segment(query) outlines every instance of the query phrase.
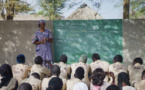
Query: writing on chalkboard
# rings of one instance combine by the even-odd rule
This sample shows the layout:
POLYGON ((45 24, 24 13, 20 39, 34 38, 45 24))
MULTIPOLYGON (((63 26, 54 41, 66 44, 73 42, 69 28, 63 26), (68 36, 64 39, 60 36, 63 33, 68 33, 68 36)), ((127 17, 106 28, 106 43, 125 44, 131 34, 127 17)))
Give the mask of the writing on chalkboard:
POLYGON ((122 48, 123 50, 122 43, 122 20, 78 20, 70 21, 66 20, 61 21, 57 20, 53 22, 54 27, 54 31, 53 29, 54 37, 54 51, 55 61, 58 61, 60 56, 65 53, 68 57, 68 62, 69 64, 73 63, 78 62, 79 58, 81 55, 82 54, 86 54, 88 57, 88 63, 90 63, 92 62, 91 58, 93 53, 97 53, 100 54, 102 60, 109 61, 107 62, 112 62, 113 57, 117 54, 122 54, 122 48))
POLYGON ((70 33, 72 34, 68 34, 68 36, 74 36, 75 37, 80 35, 76 34, 70 33))
POLYGON ((76 31, 72 30, 70 32, 78 33, 81 32, 88 32, 85 30, 76 30, 78 31, 74 30, 76 31))

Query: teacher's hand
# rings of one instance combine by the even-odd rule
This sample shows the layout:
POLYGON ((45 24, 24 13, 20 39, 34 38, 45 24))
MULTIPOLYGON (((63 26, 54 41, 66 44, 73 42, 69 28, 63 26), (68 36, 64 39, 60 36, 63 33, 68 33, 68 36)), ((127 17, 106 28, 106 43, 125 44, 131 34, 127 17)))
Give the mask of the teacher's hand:
POLYGON ((40 42, 45 43, 46 43, 48 39, 46 38, 45 38, 40 42))
POLYGON ((49 37, 48 42, 52 42, 53 40, 54 39, 50 38, 49 37))
POLYGON ((42 40, 40 43, 41 44, 43 44, 47 41, 42 40))

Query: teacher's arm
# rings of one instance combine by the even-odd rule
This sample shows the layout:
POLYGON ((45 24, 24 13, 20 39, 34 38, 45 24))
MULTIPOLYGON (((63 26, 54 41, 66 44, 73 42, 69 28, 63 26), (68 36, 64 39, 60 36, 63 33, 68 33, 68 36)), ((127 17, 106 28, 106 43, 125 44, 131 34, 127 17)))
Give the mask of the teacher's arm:
POLYGON ((44 38, 41 42, 39 39, 37 35, 38 34, 34 34, 32 41, 32 43, 36 45, 45 43, 45 42, 44 38))
POLYGON ((54 40, 51 38, 44 38, 44 41, 52 42, 54 40))
POLYGON ((36 45, 46 43, 43 41, 35 41, 34 44, 36 45))

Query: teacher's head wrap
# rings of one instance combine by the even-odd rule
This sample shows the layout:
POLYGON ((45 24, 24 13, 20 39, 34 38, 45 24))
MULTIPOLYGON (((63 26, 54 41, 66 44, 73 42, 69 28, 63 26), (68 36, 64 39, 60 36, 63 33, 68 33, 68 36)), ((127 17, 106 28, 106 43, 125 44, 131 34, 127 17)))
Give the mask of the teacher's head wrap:
POLYGON ((46 24, 45 20, 39 20, 38 22, 38 26, 40 29, 40 24, 42 23, 46 24))

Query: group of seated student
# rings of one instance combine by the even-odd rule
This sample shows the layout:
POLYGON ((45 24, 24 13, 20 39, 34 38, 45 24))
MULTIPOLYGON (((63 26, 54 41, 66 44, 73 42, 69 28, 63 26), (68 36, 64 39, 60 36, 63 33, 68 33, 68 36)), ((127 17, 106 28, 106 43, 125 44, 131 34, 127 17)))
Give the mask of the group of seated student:
POLYGON ((84 55, 81 55, 78 61, 80 61, 78 63, 74 63, 70 65, 67 65, 67 56, 63 54, 60 58, 59 63, 55 63, 50 67, 52 68, 48 69, 44 66, 42 65, 43 61, 41 57, 37 56, 34 61, 35 63, 33 66, 25 65, 25 57, 22 53, 16 57, 17 64, 12 66, 12 69, 10 65, 6 64, 2 64, 0 67, 0 90, 145 90, 145 70, 143 65, 143 61, 142 59, 138 57, 134 59, 132 65, 125 66, 122 62, 123 62, 123 59, 121 55, 116 55, 113 59, 113 64, 110 64, 106 61, 101 60, 99 54, 95 53, 92 56, 92 61, 94 61, 90 64, 87 64, 87 56, 83 54, 84 55))

